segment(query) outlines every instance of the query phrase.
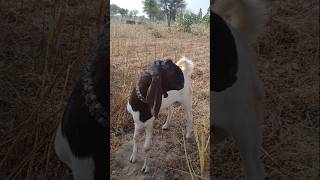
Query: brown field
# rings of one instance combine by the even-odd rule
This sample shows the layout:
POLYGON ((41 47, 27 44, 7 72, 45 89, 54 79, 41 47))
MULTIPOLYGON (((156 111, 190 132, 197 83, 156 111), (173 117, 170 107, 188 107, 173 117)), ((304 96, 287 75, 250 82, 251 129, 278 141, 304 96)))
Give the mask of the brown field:
MULTIPOLYGON (((258 56, 258 69, 261 77, 264 82, 266 92, 265 105, 265 118, 263 124, 263 159, 265 164, 266 174, 266 179, 295 179, 304 180, 319 179, 319 64, 319 1, 313 0, 308 1, 292 0, 271 0, 271 11, 266 30, 260 37, 257 44, 256 49, 258 56)), ((213 149, 214 157, 214 175, 213 179, 244 179, 243 169, 241 168, 239 152, 235 143, 231 138, 213 149)))
MULTIPOLYGON (((147 65, 157 59, 170 58, 176 63, 183 55, 193 60, 195 67, 192 77, 193 108, 194 128, 199 134, 203 133, 203 142, 207 143, 209 132, 209 29, 200 33, 189 33, 179 32, 175 27, 169 32, 165 26, 160 24, 130 25, 111 20, 111 42, 110 46, 111 50, 111 83, 111 170, 113 179, 121 179, 126 178, 139 179, 143 177, 143 173, 139 172, 142 166, 143 157, 139 157, 137 164, 132 164, 128 163, 132 149, 131 143, 134 129, 133 119, 126 109, 128 98, 132 90, 132 86, 136 81, 143 66, 147 65)), ((152 155, 152 161, 151 172, 143 178, 149 179, 170 179, 174 178, 183 179, 190 179, 187 162, 189 161, 196 174, 201 175, 196 141, 194 138, 192 143, 186 145, 188 161, 186 159, 184 142, 185 119, 182 107, 178 106, 174 111, 173 116, 172 125, 168 131, 162 131, 161 126, 164 124, 166 113, 162 112, 160 116, 159 121, 155 121, 152 155)), ((206 161, 203 177, 208 178, 209 163, 208 148, 204 157, 206 161)), ((143 145, 140 141, 139 152, 141 156, 143 153, 143 145)), ((141 142, 145 139, 141 137, 141 142)))

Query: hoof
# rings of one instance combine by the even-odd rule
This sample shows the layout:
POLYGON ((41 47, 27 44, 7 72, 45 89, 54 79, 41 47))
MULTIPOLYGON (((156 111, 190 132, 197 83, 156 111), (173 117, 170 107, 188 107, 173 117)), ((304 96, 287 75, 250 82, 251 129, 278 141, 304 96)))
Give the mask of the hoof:
POLYGON ((135 163, 136 161, 136 157, 133 155, 131 155, 130 159, 130 163, 135 163))
POLYGON ((144 165, 141 170, 144 174, 147 174, 148 173, 150 168, 148 166, 144 165))
POLYGON ((169 130, 169 126, 163 125, 162 128, 162 130, 169 130))

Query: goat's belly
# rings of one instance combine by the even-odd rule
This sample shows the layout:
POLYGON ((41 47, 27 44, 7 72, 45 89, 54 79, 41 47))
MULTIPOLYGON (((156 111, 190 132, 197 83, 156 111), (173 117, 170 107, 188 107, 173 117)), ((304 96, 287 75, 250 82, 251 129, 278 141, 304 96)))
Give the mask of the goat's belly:
POLYGON ((168 97, 166 98, 162 97, 162 100, 161 109, 164 108, 166 108, 173 104, 173 103, 178 101, 179 102, 181 101, 180 96, 181 98, 180 93, 180 91, 175 90, 172 90, 167 92, 168 93, 168 97))

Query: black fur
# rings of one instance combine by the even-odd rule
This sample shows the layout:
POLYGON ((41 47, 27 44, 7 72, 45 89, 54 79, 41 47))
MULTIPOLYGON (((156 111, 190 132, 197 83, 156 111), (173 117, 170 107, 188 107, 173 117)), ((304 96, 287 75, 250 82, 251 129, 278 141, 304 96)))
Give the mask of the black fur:
POLYGON ((236 75, 238 70, 238 56, 234 38, 232 33, 224 20, 218 15, 211 11, 210 25, 211 37, 210 35, 211 50, 210 55, 211 55, 210 59, 211 61, 210 66, 211 72, 211 77, 210 90, 218 92, 223 91, 230 87, 235 83, 237 79, 236 75))
MULTIPOLYGON (((63 116, 62 127, 62 134, 66 137, 72 152, 76 157, 84 158, 92 156, 95 164, 94 179, 97 180, 106 180, 109 173, 108 158, 109 154, 107 150, 109 142, 108 134, 109 126, 105 127, 100 123, 98 123, 97 119, 90 114, 89 109, 86 105, 83 93, 83 86, 81 80, 76 83, 63 116)), ((101 42, 94 66, 94 73, 93 77, 95 94, 98 100, 106 110, 109 110, 109 83, 108 79, 109 69, 109 50, 107 33, 105 29, 101 38, 101 42)))
MULTIPOLYGON (((158 60, 153 63, 148 65, 144 67, 140 75, 140 77, 137 83, 142 96, 145 97, 147 96, 147 92, 152 80, 152 72, 156 71, 160 71, 161 77, 161 82, 162 95, 167 98, 167 91, 174 90, 181 90, 184 86, 184 78, 182 70, 174 63, 169 59, 163 60, 165 61, 158 60)), ((138 96, 136 92, 136 87, 134 87, 130 96, 129 101, 133 111, 140 111, 140 121, 144 122, 151 118, 152 116, 150 104, 142 101, 138 96)))

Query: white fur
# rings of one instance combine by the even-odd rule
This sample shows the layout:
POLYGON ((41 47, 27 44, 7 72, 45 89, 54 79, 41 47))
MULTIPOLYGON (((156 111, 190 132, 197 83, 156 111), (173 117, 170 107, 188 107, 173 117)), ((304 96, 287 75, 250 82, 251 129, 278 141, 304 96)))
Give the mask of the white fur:
POLYGON ((192 61, 184 56, 182 56, 182 58, 175 64, 178 65, 182 70, 182 71, 186 72, 188 76, 191 76, 192 73, 194 68, 194 65, 192 61))
POLYGON ((211 92, 213 100, 211 102, 211 107, 213 107, 213 122, 214 126, 222 128, 226 130, 235 138, 239 145, 241 155, 243 159, 246 173, 246 178, 249 180, 260 180, 264 179, 264 171, 263 164, 260 158, 262 138, 262 131, 260 125, 263 117, 262 112, 262 102, 264 94, 262 82, 259 77, 256 68, 254 60, 254 54, 248 42, 250 42, 249 37, 242 35, 246 33, 242 28, 243 26, 254 27, 251 30, 257 33, 259 29, 256 28, 259 27, 264 23, 262 16, 265 12, 259 8, 254 9, 253 7, 262 7, 262 1, 256 0, 227 0, 218 2, 230 3, 225 5, 224 8, 219 9, 218 5, 216 9, 219 15, 224 16, 225 14, 220 10, 228 11, 228 8, 232 9, 230 16, 235 18, 239 13, 239 16, 236 21, 230 21, 230 28, 234 36, 238 54, 239 63, 236 83, 230 88, 221 92, 211 92))
POLYGON ((73 173, 74 180, 94 180, 94 162, 92 158, 91 157, 85 158, 79 158, 74 155, 71 151, 69 144, 67 140, 62 134, 61 129, 61 125, 59 125, 57 133, 55 139, 55 151, 61 161, 65 163, 72 171, 72 175, 73 173))
POLYGON ((260 155, 262 137, 261 136, 262 131, 259 124, 262 119, 261 109, 262 107, 262 94, 263 94, 261 82, 256 72, 253 62, 253 60, 249 53, 239 45, 237 41, 239 60, 238 78, 235 84, 230 88, 220 93, 212 92, 212 104, 214 116, 213 124, 228 131, 237 141, 239 145, 241 154, 245 165, 246 175, 248 180, 261 180, 264 176, 264 172, 262 163, 259 157, 260 155))
MULTIPOLYGON (((184 88, 178 91, 174 90, 168 91, 168 97, 166 98, 162 97, 162 103, 160 109, 168 108, 168 113, 166 121, 162 128, 168 130, 172 115, 172 109, 171 105, 176 102, 180 102, 183 105, 186 116, 187 121, 186 128, 186 138, 190 140, 192 133, 192 102, 191 89, 190 76, 193 69, 193 65, 192 61, 185 58, 183 58, 177 62, 177 65, 181 65, 181 69, 183 70, 184 80, 184 88)), ((152 135, 153 123, 155 118, 152 117, 144 123, 140 121, 139 117, 140 113, 139 111, 134 111, 128 101, 127 108, 128 112, 130 112, 133 118, 135 126, 134 134, 133 139, 133 150, 132 154, 130 158, 130 162, 134 163, 136 161, 137 153, 137 140, 140 132, 142 128, 145 128, 146 135, 145 136, 144 150, 145 154, 144 163, 142 170, 145 174, 149 171, 150 167, 150 151, 152 143, 152 135)))

